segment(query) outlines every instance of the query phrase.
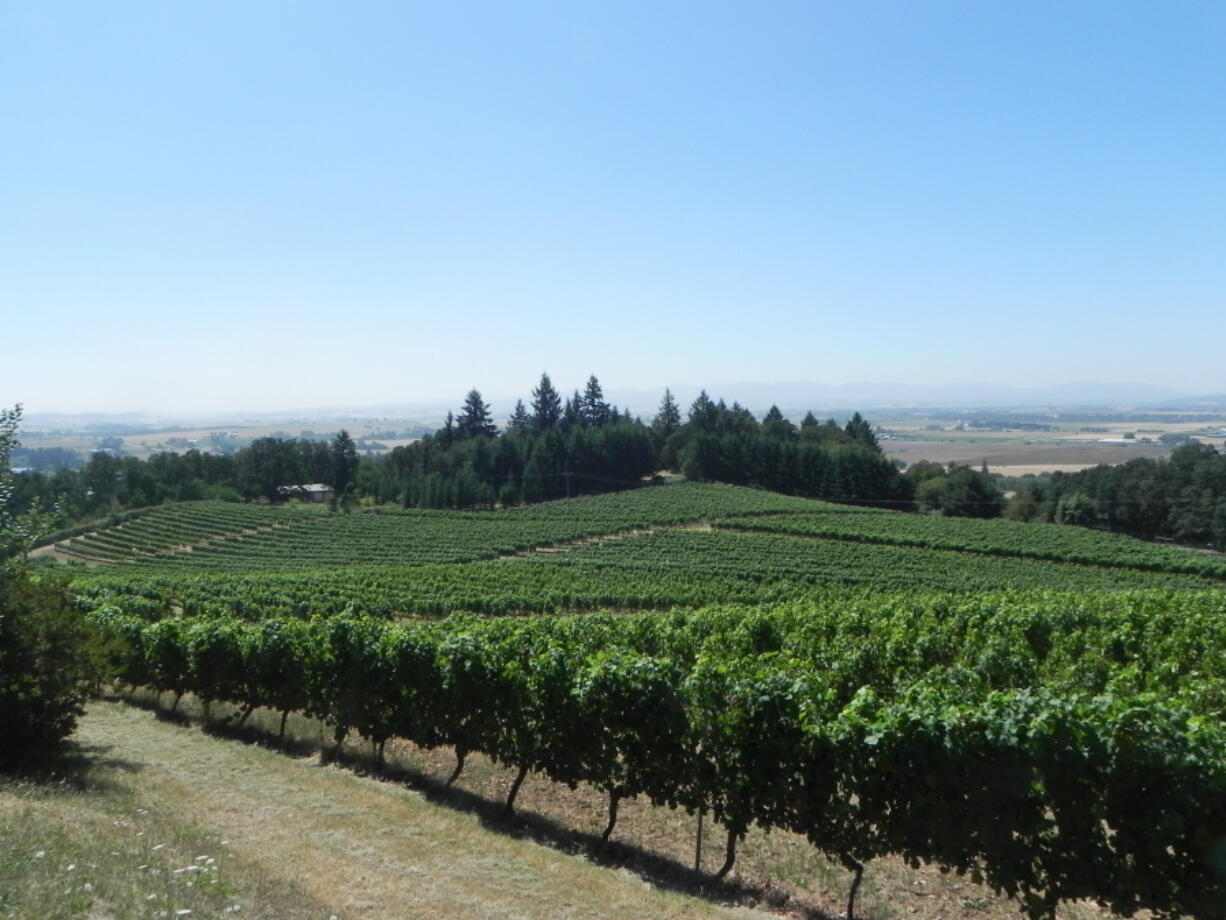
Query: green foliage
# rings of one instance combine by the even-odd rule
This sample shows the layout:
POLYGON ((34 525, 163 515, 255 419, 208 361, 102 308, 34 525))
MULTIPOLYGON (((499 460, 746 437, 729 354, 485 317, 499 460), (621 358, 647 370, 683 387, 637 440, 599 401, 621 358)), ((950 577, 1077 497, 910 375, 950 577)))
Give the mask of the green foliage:
POLYGON ((1226 497, 1226 455, 1208 444, 1194 443, 1175 448, 1168 460, 1134 459, 1117 466, 1103 465, 1076 473, 1054 473, 1045 490, 1045 509, 1048 520, 1111 529, 1149 538, 1159 536, 1186 543, 1210 547, 1218 537, 1215 528, 1216 511, 1226 497))
POLYGON ((472 389, 466 395, 464 405, 456 421, 456 438, 462 440, 478 437, 494 437, 497 433, 497 429, 492 420, 490 410, 483 400, 478 390, 472 389))
MULTIPOLYGON (((978 554, 1038 559, 1117 569, 1189 574, 1226 581, 1226 561, 1112 533, 1046 524, 1024 525, 1002 521, 951 520, 925 515, 911 515, 892 512, 854 514, 829 506, 807 513, 726 518, 716 523, 719 527, 762 533, 778 533, 906 547, 954 550, 978 554)), ((1052 579, 1061 577, 1053 571, 1052 579)))
POLYGON ((537 387, 532 390, 532 419, 533 427, 538 431, 544 431, 552 429, 558 426, 561 420, 562 410, 562 402, 557 390, 553 386, 548 374, 543 372, 537 387))
POLYGON ((938 511, 945 516, 979 518, 999 518, 1005 506, 1004 497, 987 471, 975 471, 968 467, 951 464, 948 472, 938 464, 921 460, 908 468, 905 474, 906 480, 913 485, 916 507, 923 510, 938 511))
POLYGON ((354 484, 358 465, 358 457, 355 443, 346 430, 342 429, 334 438, 330 446, 333 475, 331 481, 335 499, 343 502, 354 484))
MULTIPOLYGON (((734 840, 754 824, 802 833, 822 852, 856 870, 873 857, 889 855, 974 873, 994 890, 1014 896, 1032 918, 1051 917, 1063 902, 1089 898, 1127 915, 1144 908, 1161 917, 1210 916, 1226 895, 1220 842, 1226 833, 1226 734, 1221 725, 1226 637, 1221 596, 1153 593, 1095 605, 1084 596, 906 597, 760 611, 717 609, 690 615, 520 620, 453 619, 439 626, 340 616, 297 627, 302 640, 280 646, 290 674, 306 674, 302 707, 336 726, 338 739, 350 728, 377 743, 398 733, 426 746, 451 745, 566 784, 587 781, 610 792, 611 831, 618 797, 634 796, 712 814, 734 840), (1084 673, 1084 660, 1105 662, 1098 675, 1084 673), (985 658, 985 637, 997 650, 985 658)), ((215 694, 223 685, 236 705, 257 705, 275 695, 249 664, 270 626, 204 618, 173 627, 99 613, 108 630, 145 637, 129 646, 154 689, 215 694), (192 649, 235 648, 247 680, 222 682, 193 665, 192 649), (183 651, 176 656, 162 649, 176 638, 183 651)))
MULTIPOLYGON (((690 480, 713 481, 764 488, 772 491, 849 503, 867 502, 884 506, 909 506, 911 495, 910 482, 900 475, 892 463, 878 452, 861 443, 834 446, 806 441, 794 442, 775 433, 735 430, 735 416, 722 413, 717 406, 710 410, 699 408, 702 425, 715 425, 712 431, 693 423, 681 432, 686 439, 678 454, 682 473, 690 480)), ((771 422, 772 430, 781 422, 771 422)))
POLYGON ((509 419, 507 425, 507 431, 521 433, 530 430, 532 426, 532 418, 528 413, 523 403, 522 399, 516 401, 514 412, 509 419))
POLYGON ((968 468, 959 468, 948 474, 940 499, 940 506, 942 515, 977 518, 995 518, 1002 514, 1004 499, 988 475, 968 468))
MULTIPOLYGON (((651 424, 651 428, 653 443, 657 456, 660 455, 666 442, 681 426, 681 417, 679 407, 670 390, 666 388, 657 413, 651 424)), ((672 462, 662 462, 663 467, 672 467, 672 462)))
POLYGON ((92 629, 73 607, 65 584, 48 574, 35 575, 22 568, 11 567, 0 575, 0 761, 22 761, 55 750, 74 729, 77 717, 82 713, 84 699, 103 674, 103 649, 92 629))
POLYGON ((16 445, 21 406, 0 411, 0 761, 20 761, 55 750, 73 729, 85 695, 101 673, 102 652, 91 629, 72 605, 65 584, 49 573, 33 574, 25 563, 25 554, 44 521, 36 512, 16 513, 9 456, 16 445))

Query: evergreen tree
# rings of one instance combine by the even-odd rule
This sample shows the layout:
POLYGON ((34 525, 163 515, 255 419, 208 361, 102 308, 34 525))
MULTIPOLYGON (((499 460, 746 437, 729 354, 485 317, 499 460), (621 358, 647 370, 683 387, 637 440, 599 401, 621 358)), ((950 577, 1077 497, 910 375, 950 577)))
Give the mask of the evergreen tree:
POLYGON ((577 389, 571 397, 567 399, 564 406, 560 425, 563 429, 570 430, 576 429, 582 425, 582 398, 577 389))
POLYGON ((864 445, 875 451, 880 452, 880 446, 870 424, 856 411, 848 422, 844 430, 849 438, 864 445))
POLYGON ((721 399, 719 406, 721 413, 721 431, 744 434, 756 434, 759 430, 759 423, 750 410, 742 406, 736 400, 730 408, 725 408, 721 399))
POLYGON ((604 401, 602 389, 595 375, 591 375, 587 383, 579 406, 581 421, 586 427, 596 428, 604 425, 609 421, 610 411, 609 405, 604 401))
POLYGON ((940 499, 941 513, 946 516, 985 518, 1000 517, 1004 506, 1004 498, 997 489, 990 476, 979 473, 969 468, 955 468, 946 478, 940 499))
POLYGON ((691 405, 688 417, 689 424, 699 431, 714 433, 717 428, 720 414, 719 409, 703 389, 691 405))
POLYGON ((792 440, 796 435, 796 427, 784 417, 776 405, 772 405, 770 409, 764 418, 761 427, 762 433, 770 437, 782 440, 792 440))
POLYGON ((527 412, 522 400, 517 400, 514 412, 508 421, 507 430, 515 432, 527 432, 532 427, 533 419, 527 412))
POLYGON ((659 409, 651 425, 653 432, 661 442, 676 431, 681 425, 681 417, 679 408, 670 390, 666 388, 664 395, 661 401, 659 409))
POLYGON ((457 437, 455 421, 453 413, 449 411, 445 420, 444 426, 436 432, 435 439, 439 447, 443 449, 447 449, 453 444, 457 437))
POLYGON ((799 435, 801 440, 807 442, 817 442, 820 438, 820 425, 813 412, 810 409, 805 415, 799 427, 799 435))
POLYGON ((464 404, 456 424, 456 436, 460 439, 466 439, 479 436, 490 437, 496 436, 497 430, 492 420, 489 408, 484 402, 478 390, 473 389, 466 395, 464 404))
POLYGON ((557 427, 561 420, 562 414, 562 402, 547 373, 542 373, 539 384, 532 392, 533 424, 536 430, 541 431, 549 430, 557 427))
POLYGON ((358 463, 358 457, 355 443, 346 430, 341 429, 331 443, 332 486, 334 494, 334 501, 343 499, 353 482, 358 463))

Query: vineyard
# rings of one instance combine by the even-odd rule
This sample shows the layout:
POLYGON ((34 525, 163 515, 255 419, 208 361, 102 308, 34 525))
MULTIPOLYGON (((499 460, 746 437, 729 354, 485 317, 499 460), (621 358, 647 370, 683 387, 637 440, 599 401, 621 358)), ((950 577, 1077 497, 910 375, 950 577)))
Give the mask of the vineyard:
POLYGON ((667 526, 720 516, 799 513, 838 506, 747 489, 697 483, 679 483, 661 487, 521 507, 502 512, 474 512, 376 509, 351 515, 331 515, 309 506, 292 508, 203 502, 166 506, 126 521, 58 542, 56 549, 75 558, 102 563, 132 562, 145 565, 210 569, 287 569, 358 563, 406 565, 479 560, 531 548, 651 526, 667 526))
POLYGON ((1188 573, 1226 581, 1226 559, 1201 554, 1187 549, 1144 542, 1121 535, 1068 526, 1039 523, 1021 526, 1009 521, 944 518, 927 515, 848 515, 835 510, 786 516, 727 518, 720 521, 720 527, 750 532, 779 533, 876 544, 949 550, 1158 572, 1188 573))
POLYGON ((629 797, 709 815, 727 835, 723 876, 734 865, 737 843, 752 826, 790 830, 854 874, 848 913, 864 866, 885 855, 967 872, 1035 917, 1051 917, 1064 901, 1092 899, 1123 915, 1218 917, 1226 896, 1226 568, 1218 559, 1075 528, 948 520, 832 505, 733 487, 686 483, 497 512, 362 511, 343 516, 310 509, 200 504, 169 506, 67 541, 66 549, 99 564, 76 577, 78 602, 118 644, 123 683, 239 708, 308 713, 330 726, 334 744, 354 732, 379 750, 391 738, 456 752, 454 780, 474 751, 515 769, 507 811, 529 771, 566 785, 587 784, 608 796, 606 839, 615 835, 619 803, 629 797))

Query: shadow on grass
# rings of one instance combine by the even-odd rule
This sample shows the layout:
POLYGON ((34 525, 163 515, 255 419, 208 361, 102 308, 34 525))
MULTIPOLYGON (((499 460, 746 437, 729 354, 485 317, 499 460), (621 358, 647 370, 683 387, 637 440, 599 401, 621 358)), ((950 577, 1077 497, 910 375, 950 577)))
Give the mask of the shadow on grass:
POLYGON ((24 758, 17 762, 0 761, 0 777, 32 786, 48 789, 72 789, 78 791, 105 792, 119 789, 121 785, 105 777, 106 770, 136 775, 144 769, 144 764, 109 755, 113 745, 85 744, 70 740, 60 748, 24 758))
POLYGON ((599 834, 579 830, 549 817, 530 811, 507 812, 505 802, 447 784, 443 779, 399 761, 378 762, 373 754, 348 748, 322 748, 318 739, 289 735, 282 737, 253 723, 238 724, 235 715, 203 721, 180 710, 172 713, 160 704, 160 699, 144 696, 111 698, 143 708, 166 720, 185 725, 196 724, 209 735, 261 746, 300 758, 318 755, 321 763, 340 765, 366 777, 413 788, 433 804, 475 816, 487 830, 583 857, 598 865, 630 871, 653 886, 718 903, 779 909, 786 906, 789 915, 810 920, 835 920, 833 915, 792 899, 790 891, 771 885, 758 885, 737 879, 720 879, 642 847, 611 840, 604 844, 599 834))

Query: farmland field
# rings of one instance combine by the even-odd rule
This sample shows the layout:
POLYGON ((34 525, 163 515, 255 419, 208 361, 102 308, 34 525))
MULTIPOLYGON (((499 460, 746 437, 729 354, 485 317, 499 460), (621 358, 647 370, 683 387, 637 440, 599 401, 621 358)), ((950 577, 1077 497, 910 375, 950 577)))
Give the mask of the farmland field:
MULTIPOLYGON (((337 752, 355 737, 382 759, 386 749, 454 759, 454 778, 480 758, 509 773, 498 793, 510 812, 522 787, 579 787, 608 806, 606 837, 618 840, 618 804, 705 813, 725 852, 707 870, 747 871, 773 885, 782 863, 737 862, 737 851, 770 829, 792 836, 858 878, 865 867, 929 863, 982 878, 984 897, 1013 895, 1036 918, 1091 897, 1124 914, 1137 907, 1201 915, 1226 888, 1213 854, 1226 838, 1226 730, 1226 562, 1208 556, 1079 528, 946 519, 830 504, 723 485, 674 483, 626 492, 491 512, 367 510, 335 515, 315 509, 203 503, 164 506, 58 543, 59 553, 92 564, 75 572, 78 604, 120 643, 122 684, 248 715, 261 712, 278 734, 293 713, 309 713, 337 752), (1158 798, 1148 791, 1177 781, 1182 792, 1158 798)), ((793 891, 800 902, 831 904, 829 893, 793 891)), ((545 807, 531 791, 520 807, 545 807)))

